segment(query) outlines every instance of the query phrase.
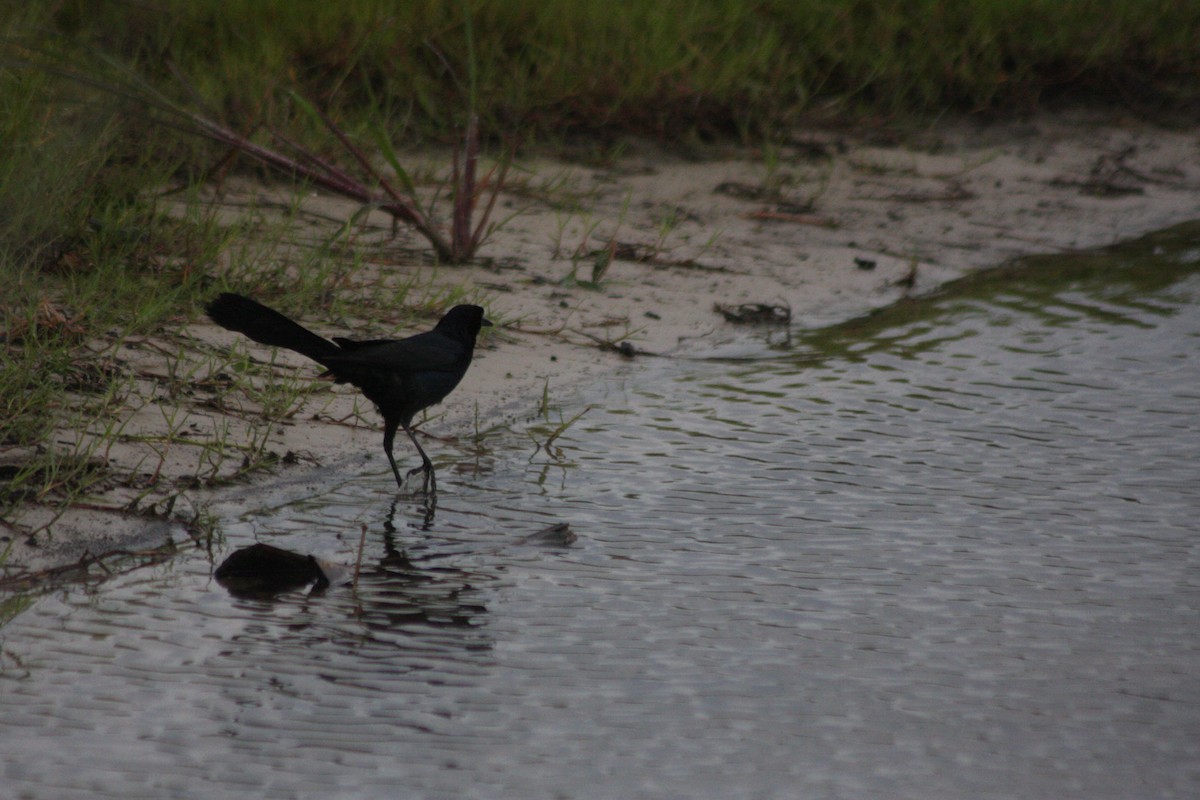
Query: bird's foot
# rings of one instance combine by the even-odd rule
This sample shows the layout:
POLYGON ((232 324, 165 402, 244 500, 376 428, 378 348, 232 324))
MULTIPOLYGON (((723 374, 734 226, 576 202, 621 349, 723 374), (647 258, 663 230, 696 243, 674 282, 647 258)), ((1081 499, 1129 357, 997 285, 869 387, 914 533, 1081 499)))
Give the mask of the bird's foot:
POLYGON ((407 473, 408 478, 418 473, 423 473, 424 476, 422 492, 426 494, 436 494, 436 478, 432 463, 426 463, 419 467, 414 468, 407 473))

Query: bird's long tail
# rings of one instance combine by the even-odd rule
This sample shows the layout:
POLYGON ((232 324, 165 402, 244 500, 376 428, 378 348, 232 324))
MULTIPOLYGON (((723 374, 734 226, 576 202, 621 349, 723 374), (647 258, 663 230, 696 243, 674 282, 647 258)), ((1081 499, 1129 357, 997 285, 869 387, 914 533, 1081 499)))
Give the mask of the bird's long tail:
POLYGON ((312 332, 278 312, 244 296, 223 292, 206 306, 207 315, 219 325, 229 330, 241 333, 262 344, 290 349, 323 364, 326 358, 337 355, 340 351, 338 345, 312 332))

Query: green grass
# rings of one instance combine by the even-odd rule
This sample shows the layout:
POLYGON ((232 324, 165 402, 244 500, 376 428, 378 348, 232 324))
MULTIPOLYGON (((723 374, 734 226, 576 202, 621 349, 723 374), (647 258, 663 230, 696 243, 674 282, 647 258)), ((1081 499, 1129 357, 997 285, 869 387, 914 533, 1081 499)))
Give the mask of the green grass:
POLYGON ((453 123, 462 124, 473 76, 477 103, 489 131, 517 130, 526 135, 623 130, 665 135, 763 130, 819 105, 885 117, 961 109, 1027 109, 1048 93, 1073 91, 1170 103, 1180 91, 1196 92, 1200 4, 1165 0, 644 0, 615 4, 602 0, 439 0, 264 3, 257 0, 208 0, 94 3, 77 0, 61 3, 40 22, 63 35, 63 47, 99 49, 136 64, 151 81, 181 93, 171 70, 186 75, 199 98, 231 122, 283 124, 301 117, 279 90, 292 87, 322 105, 358 119, 385 119, 396 133, 445 135, 453 123))

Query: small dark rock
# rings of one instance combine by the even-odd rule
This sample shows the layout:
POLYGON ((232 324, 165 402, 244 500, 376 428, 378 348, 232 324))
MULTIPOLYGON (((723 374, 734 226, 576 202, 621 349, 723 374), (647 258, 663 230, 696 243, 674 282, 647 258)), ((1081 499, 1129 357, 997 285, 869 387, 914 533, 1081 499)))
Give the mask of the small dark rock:
POLYGON ((329 586, 329 581, 313 556, 299 554, 266 544, 257 543, 234 551, 214 572, 217 582, 235 596, 258 598, 269 597, 282 592, 312 584, 314 589, 319 591, 329 586))

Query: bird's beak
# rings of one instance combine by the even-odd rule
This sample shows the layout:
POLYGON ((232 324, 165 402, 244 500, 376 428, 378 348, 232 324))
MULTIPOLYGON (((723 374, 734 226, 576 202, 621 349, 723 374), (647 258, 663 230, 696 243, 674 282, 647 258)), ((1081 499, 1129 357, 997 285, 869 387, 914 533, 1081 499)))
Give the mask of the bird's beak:
POLYGON ((493 323, 486 318, 482 318, 481 325, 485 327, 492 327, 493 323))

